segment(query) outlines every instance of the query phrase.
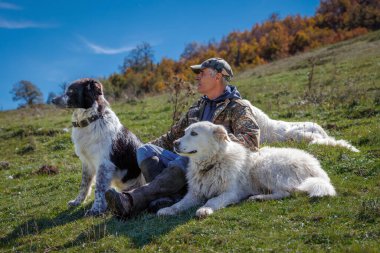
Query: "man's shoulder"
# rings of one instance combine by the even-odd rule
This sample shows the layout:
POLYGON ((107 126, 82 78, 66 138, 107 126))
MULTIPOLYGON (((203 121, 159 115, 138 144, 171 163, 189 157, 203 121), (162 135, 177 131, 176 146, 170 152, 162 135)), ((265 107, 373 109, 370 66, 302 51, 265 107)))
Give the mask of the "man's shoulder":
POLYGON ((235 99, 232 101, 241 106, 246 106, 250 107, 251 105, 250 101, 246 100, 247 99, 238 98, 236 99, 235 99))
POLYGON ((254 116, 255 114, 253 107, 250 101, 245 99, 239 98, 232 100, 229 107, 230 107, 230 112, 234 115, 248 114, 254 116))
POLYGON ((250 102, 251 101, 249 101, 245 99, 240 98, 236 98, 231 101, 232 102, 231 105, 232 108, 243 108, 250 107, 252 106, 250 102))

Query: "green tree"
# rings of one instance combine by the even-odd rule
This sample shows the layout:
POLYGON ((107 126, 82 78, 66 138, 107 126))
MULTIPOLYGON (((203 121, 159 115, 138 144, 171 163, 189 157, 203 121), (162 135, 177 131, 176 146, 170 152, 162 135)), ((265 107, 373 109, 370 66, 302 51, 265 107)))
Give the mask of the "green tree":
POLYGON ((201 49, 201 45, 199 43, 195 42, 191 42, 186 45, 184 50, 180 56, 181 59, 188 60, 194 57, 198 54, 201 49))
POLYGON ((20 106, 31 106, 31 105, 43 103, 43 96, 42 92, 38 89, 38 87, 31 82, 26 80, 21 80, 13 86, 12 90, 10 91, 13 96, 13 101, 15 101, 22 100, 26 102, 24 104, 20 104, 20 106))
POLYGON ((139 72, 147 70, 153 71, 154 52, 150 44, 146 42, 143 42, 143 43, 139 45, 129 53, 127 57, 125 57, 124 62, 121 68, 123 74, 124 73, 128 70, 126 69, 131 69, 136 72, 139 72))

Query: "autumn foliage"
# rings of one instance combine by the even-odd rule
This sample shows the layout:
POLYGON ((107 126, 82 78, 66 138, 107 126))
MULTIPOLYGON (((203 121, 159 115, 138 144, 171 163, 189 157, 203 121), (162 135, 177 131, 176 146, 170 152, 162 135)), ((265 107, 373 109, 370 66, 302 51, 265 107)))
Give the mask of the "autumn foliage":
POLYGON ((140 45, 127 56, 121 68, 121 73, 115 73, 102 82, 109 86, 109 94, 117 99, 128 99, 138 97, 147 93, 160 92, 165 91, 173 83, 174 77, 190 81, 194 78, 188 66, 199 63, 208 58, 217 56, 225 59, 238 71, 245 68, 259 65, 325 45, 334 43, 364 34, 371 30, 376 30, 380 28, 380 1, 376 0, 322 0, 318 9, 313 17, 289 16, 282 19, 274 13, 263 23, 254 25, 250 30, 231 32, 219 42, 209 42, 206 46, 193 41, 186 45, 179 61, 163 58, 159 63, 154 63, 154 53, 150 45, 144 42, 140 45))

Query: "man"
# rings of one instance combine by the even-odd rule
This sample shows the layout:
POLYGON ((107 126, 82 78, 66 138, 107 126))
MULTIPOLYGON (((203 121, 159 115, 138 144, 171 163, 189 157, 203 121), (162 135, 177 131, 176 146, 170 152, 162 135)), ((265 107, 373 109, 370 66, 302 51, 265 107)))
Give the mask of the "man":
POLYGON ((188 159, 172 152, 173 148, 173 142, 177 139, 183 136, 185 129, 191 124, 200 121, 208 121, 222 125, 226 128, 232 141, 239 142, 254 151, 258 149, 259 143, 259 129, 252 112, 250 108, 242 99, 235 86, 229 85, 229 81, 233 76, 233 72, 229 64, 224 60, 220 58, 211 58, 198 65, 191 66, 192 70, 197 74, 196 79, 198 83, 197 91, 204 96, 191 107, 184 117, 181 118, 168 132, 152 142, 141 147, 137 152, 137 156, 138 162, 144 176, 149 183, 131 191, 119 193, 113 189, 109 189, 106 193, 106 199, 109 207, 113 214, 121 218, 125 218, 138 213, 147 208, 152 201, 165 197, 171 196, 181 191, 186 185, 186 168, 188 159))

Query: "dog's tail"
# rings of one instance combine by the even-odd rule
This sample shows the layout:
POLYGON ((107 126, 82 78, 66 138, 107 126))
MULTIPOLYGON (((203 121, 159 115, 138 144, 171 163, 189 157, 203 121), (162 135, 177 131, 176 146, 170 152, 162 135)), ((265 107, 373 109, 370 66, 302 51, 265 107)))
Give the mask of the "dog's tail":
POLYGON ((354 152, 360 152, 358 149, 345 140, 336 140, 332 137, 329 137, 325 138, 316 138, 311 141, 310 144, 331 145, 329 146, 338 146, 346 148, 354 152))
POLYGON ((319 177, 309 177, 298 186, 297 189, 308 193, 310 197, 334 196, 336 195, 336 192, 333 186, 328 179, 326 179, 319 177))

